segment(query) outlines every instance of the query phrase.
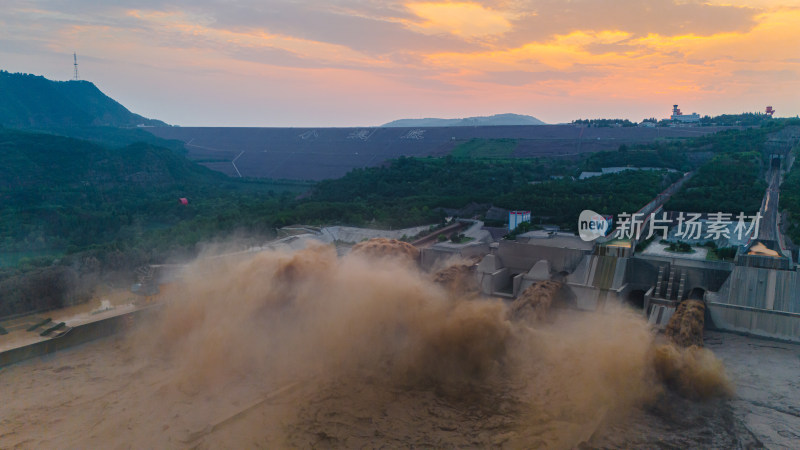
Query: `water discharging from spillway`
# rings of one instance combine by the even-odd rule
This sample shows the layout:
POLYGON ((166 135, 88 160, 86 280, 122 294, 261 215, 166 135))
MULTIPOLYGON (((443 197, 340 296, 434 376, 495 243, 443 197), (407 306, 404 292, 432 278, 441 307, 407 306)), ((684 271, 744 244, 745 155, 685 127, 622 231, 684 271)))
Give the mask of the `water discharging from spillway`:
MULTIPOLYGON (((722 366, 708 350, 671 344, 656 345, 657 338, 640 315, 622 306, 594 314, 553 308, 562 284, 552 281, 536 283, 513 304, 477 297, 474 289, 461 289, 457 281, 470 267, 462 261, 434 276, 420 271, 411 257, 390 258, 377 251, 355 252, 340 259, 332 246, 313 245, 296 252, 269 251, 242 258, 198 260, 187 269, 177 295, 166 306, 160 320, 133 333, 141 357, 161 359, 176 368, 169 381, 180 391, 200 394, 238 380, 259 380, 263 387, 254 397, 289 384, 301 385, 293 400, 283 404, 280 444, 288 446, 372 446, 376 445, 485 446, 572 448, 657 401, 670 389, 698 398, 729 392, 722 366)), ((243 444, 258 441, 260 428, 236 436, 243 444)))
POLYGON ((685 396, 699 399, 732 394, 732 385, 725 372, 722 362, 710 351, 703 347, 703 340, 705 305, 701 299, 687 299, 679 303, 664 332, 668 342, 657 347, 655 361, 658 374, 664 382, 685 396))

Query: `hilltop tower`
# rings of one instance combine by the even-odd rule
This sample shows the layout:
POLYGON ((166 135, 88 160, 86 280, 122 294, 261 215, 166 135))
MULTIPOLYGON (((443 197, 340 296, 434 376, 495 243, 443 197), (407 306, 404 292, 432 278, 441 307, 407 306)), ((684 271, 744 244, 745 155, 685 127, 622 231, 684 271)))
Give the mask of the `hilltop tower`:
POLYGON ((73 53, 74 65, 74 80, 77 81, 79 80, 78 65, 77 61, 77 57, 76 52, 73 53))

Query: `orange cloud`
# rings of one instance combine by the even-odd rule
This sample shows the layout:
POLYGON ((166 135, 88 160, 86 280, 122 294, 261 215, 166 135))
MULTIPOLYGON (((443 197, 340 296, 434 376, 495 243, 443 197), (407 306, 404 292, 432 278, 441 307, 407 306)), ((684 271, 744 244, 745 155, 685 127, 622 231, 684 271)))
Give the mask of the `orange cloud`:
POLYGON ((679 52, 687 57, 710 59, 727 58, 740 60, 765 61, 784 58, 800 50, 798 43, 800 36, 800 9, 778 10, 759 15, 756 19, 759 24, 748 33, 723 33, 710 36, 687 35, 670 37, 651 35, 633 42, 657 53, 679 52))
POLYGON ((478 3, 457 2, 436 3, 432 2, 415 2, 404 5, 413 13, 425 21, 421 23, 408 23, 409 27, 423 32, 432 33, 445 32, 468 38, 481 37, 501 34, 511 30, 512 26, 507 13, 490 9, 478 3))
MULTIPOLYGON (((220 51, 230 50, 265 49, 276 49, 288 52, 299 58, 322 63, 333 62, 339 65, 348 64, 369 67, 384 65, 385 61, 368 57, 345 46, 272 33, 259 29, 237 31, 214 27, 211 19, 201 16, 193 16, 183 12, 174 12, 131 10, 126 14, 150 25, 161 34, 191 37, 198 47, 209 47, 216 48, 220 51)), ((270 63, 266 59, 264 63, 270 63)))
MULTIPOLYGON (((441 77, 467 88, 473 87, 476 74, 488 72, 515 71, 517 81, 528 71, 533 75, 545 71, 551 74, 550 84, 558 84, 563 90, 584 95, 593 91, 598 97, 612 94, 625 97, 655 93, 688 92, 714 94, 724 87, 729 92, 740 91, 751 82, 738 75, 746 74, 752 79, 760 71, 782 71, 773 76, 775 82, 784 84, 774 88, 789 89, 799 84, 786 75, 798 69, 797 53, 800 36, 800 9, 780 9, 758 15, 756 27, 746 32, 724 33, 707 36, 686 35, 668 36, 653 34, 635 39, 626 31, 612 30, 593 31, 585 30, 555 36, 545 42, 532 42, 515 48, 467 53, 450 52, 427 55, 426 62, 442 71, 441 77), (588 73, 580 80, 571 80, 569 76, 574 70, 588 73), (564 73, 564 82, 559 81, 559 73, 564 73)), ((545 86, 544 81, 532 75, 530 85, 545 86)))
POLYGON ((561 70, 566 70, 578 64, 607 64, 624 62, 629 56, 618 54, 594 54, 585 48, 591 44, 615 44, 628 39, 630 33, 614 30, 597 32, 587 31, 576 31, 566 35, 559 35, 546 42, 533 42, 517 48, 465 54, 461 53, 445 53, 429 55, 427 59, 431 64, 441 67, 458 67, 466 69, 479 70, 490 67, 494 70, 522 70, 534 68, 543 68, 561 70))

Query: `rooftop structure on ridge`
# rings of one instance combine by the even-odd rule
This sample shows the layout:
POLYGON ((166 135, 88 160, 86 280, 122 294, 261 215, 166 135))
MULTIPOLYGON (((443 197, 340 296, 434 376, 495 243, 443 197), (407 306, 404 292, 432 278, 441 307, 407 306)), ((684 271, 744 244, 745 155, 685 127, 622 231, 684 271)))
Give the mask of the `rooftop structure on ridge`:
POLYGON ((676 103, 676 105, 673 105, 673 110, 672 114, 670 118, 671 120, 683 123, 688 123, 699 122, 700 118, 699 114, 695 113, 688 115, 683 114, 676 103))

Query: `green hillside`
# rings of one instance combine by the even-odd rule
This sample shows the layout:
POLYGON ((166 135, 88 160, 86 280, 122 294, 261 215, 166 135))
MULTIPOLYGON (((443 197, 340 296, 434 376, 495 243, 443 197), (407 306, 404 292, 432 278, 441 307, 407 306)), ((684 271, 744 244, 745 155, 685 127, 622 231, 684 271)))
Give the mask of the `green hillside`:
POLYGON ((16 127, 46 129, 57 127, 81 127, 96 126, 135 127, 139 125, 156 126, 167 126, 164 122, 146 118, 131 112, 125 107, 103 93, 92 83, 87 81, 68 81, 62 82, 52 81, 40 76, 0 71, 0 124, 9 127, 16 127))
MULTIPOLYGON (((107 147, 81 140, 46 134, 0 128, 0 252, 77 251, 91 247, 122 244, 132 245, 144 238, 157 239, 146 232, 162 228, 169 228, 207 216, 217 217, 239 206, 243 197, 257 205, 260 197, 269 197, 268 192, 275 189, 273 183, 237 181, 193 163, 171 150, 143 143, 136 143, 120 148, 107 147), (177 200, 182 197, 190 198, 190 205, 180 205, 177 200)), ((210 230, 196 222, 186 233, 198 239, 226 227, 217 221, 210 230)), ((164 239, 186 240, 165 235, 164 239)))
POLYGON ((192 162, 173 150, 142 142, 116 147, 51 134, 0 128, 0 316, 73 304, 87 299, 94 287, 102 282, 125 286, 133 282, 134 269, 144 264, 193 256, 198 250, 197 244, 237 234, 246 242, 259 243, 274 235, 273 217, 283 208, 292 208, 294 196, 309 189, 309 184, 268 180, 233 179, 192 162))
MULTIPOLYGON (((162 186, 179 180, 184 181, 213 178, 221 180, 224 176, 194 164, 174 152, 142 143, 133 144, 121 149, 113 149, 82 140, 52 135, 0 128, 0 191, 13 191, 31 189, 68 189, 89 187, 148 186, 162 186)), ((20 199, 10 198, 6 201, 16 202, 20 199)))

